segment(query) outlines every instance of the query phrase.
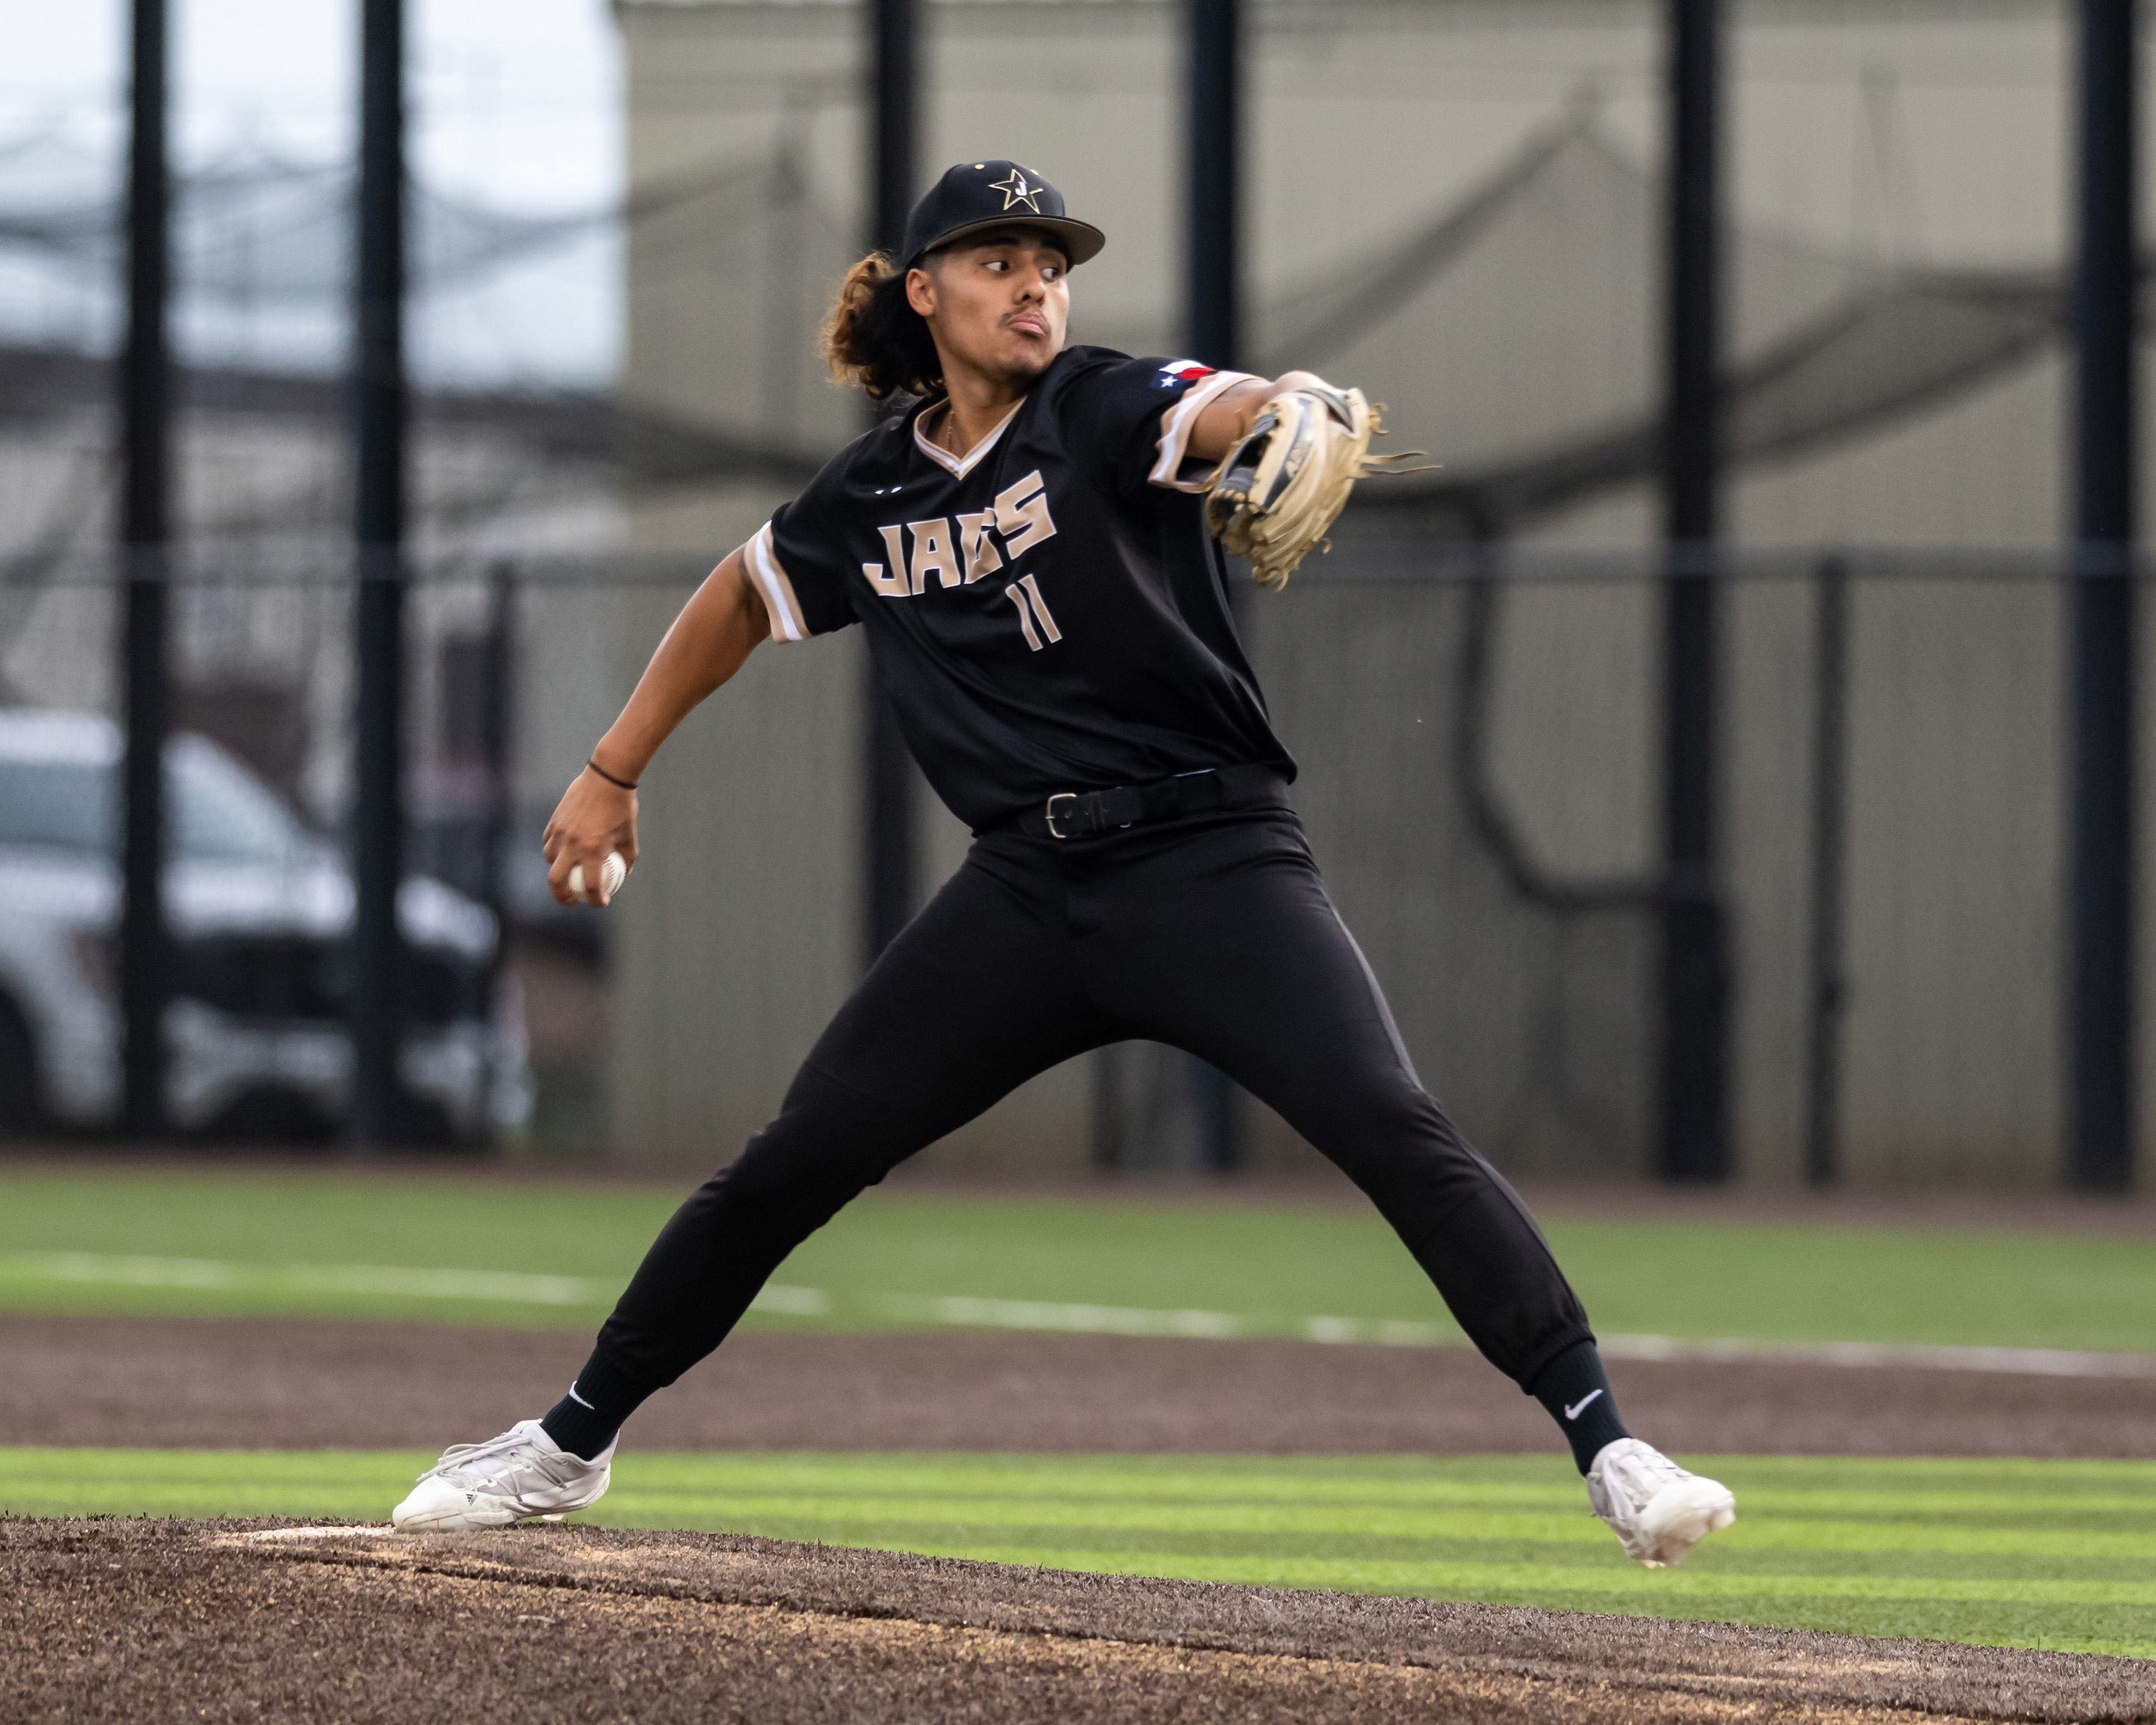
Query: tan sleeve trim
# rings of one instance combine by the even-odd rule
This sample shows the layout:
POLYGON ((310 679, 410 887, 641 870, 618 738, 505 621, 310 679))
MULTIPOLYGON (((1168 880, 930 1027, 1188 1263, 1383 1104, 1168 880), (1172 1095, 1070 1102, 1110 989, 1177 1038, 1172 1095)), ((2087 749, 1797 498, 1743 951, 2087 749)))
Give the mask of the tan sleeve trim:
POLYGON ((1255 379, 1255 374, 1223 370, 1188 390, 1163 418, 1158 444, 1158 458, 1148 475, 1148 482, 1157 486, 1194 493, 1205 490, 1203 480, 1185 480, 1181 471, 1188 458, 1186 448, 1198 415, 1212 399, 1233 385, 1255 379))
POLYGON ((744 559, 750 574, 765 603, 770 620, 770 638, 775 641, 800 641, 808 638, 795 589, 776 556, 770 525, 767 521, 744 547, 744 559))

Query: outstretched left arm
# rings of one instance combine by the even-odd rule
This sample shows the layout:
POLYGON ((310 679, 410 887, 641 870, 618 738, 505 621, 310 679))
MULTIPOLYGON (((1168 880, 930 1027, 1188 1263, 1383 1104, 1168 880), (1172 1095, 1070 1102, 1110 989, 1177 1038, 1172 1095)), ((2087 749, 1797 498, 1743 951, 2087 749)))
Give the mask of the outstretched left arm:
POLYGON ((1251 378, 1226 389, 1204 407, 1196 417, 1186 446, 1188 455, 1196 459, 1217 462, 1251 432, 1266 403, 1281 394, 1306 385, 1322 384, 1324 380, 1306 371, 1290 371, 1274 379, 1251 378))

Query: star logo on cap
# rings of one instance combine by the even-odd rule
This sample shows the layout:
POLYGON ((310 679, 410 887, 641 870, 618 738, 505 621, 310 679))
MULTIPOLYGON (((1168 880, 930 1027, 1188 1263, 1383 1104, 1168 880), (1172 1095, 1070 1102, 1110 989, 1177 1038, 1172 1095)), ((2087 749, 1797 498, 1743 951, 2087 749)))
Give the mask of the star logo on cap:
POLYGON ((1009 176, 1004 180, 990 183, 989 189, 1003 192, 1005 195, 1004 208, 1007 211, 1021 203, 1034 213, 1040 213, 1036 195, 1040 188, 1029 184, 1023 171, 1014 167, 1009 176))

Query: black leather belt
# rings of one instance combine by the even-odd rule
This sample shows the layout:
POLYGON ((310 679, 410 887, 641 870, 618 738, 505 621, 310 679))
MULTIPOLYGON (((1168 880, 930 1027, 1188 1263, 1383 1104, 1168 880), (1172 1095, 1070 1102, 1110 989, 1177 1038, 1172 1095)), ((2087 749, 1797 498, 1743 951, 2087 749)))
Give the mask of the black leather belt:
POLYGON ((1090 837, 1135 825, 1241 803, 1283 783, 1278 769, 1268 764, 1247 763, 1180 775, 1147 783, 1083 792, 1063 792, 1050 795, 1041 807, 1026 811, 1007 824, 1007 828, 1030 837, 1068 839, 1090 837))

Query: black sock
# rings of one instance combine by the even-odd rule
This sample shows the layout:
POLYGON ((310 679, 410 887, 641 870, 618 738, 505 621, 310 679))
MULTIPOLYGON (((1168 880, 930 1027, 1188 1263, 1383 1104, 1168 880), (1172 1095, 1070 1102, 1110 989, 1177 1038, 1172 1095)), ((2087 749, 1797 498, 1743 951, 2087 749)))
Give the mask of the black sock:
POLYGON ((1608 1444, 1630 1435, 1618 1413, 1597 1348, 1591 1340, 1584 1340, 1563 1351, 1543 1368, 1529 1389, 1557 1420, 1570 1444, 1578 1470, 1585 1476, 1597 1454, 1608 1444))
POLYGON ((595 1351, 567 1393, 539 1422, 552 1440, 562 1448, 587 1461, 596 1459, 613 1442, 622 1424, 648 1394, 605 1358, 595 1351))

